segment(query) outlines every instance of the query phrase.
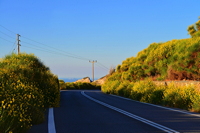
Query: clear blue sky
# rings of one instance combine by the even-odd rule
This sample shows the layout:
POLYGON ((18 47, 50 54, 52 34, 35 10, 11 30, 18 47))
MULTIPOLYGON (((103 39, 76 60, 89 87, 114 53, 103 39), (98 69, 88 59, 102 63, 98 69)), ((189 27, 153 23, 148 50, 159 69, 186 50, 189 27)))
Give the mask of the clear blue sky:
POLYGON ((60 78, 80 78, 88 76, 92 78, 92 63, 89 63, 89 60, 98 60, 95 64, 95 78, 99 78, 107 74, 110 67, 115 67, 128 57, 136 56, 138 52, 146 48, 153 42, 165 42, 174 39, 181 39, 190 37, 187 33, 187 27, 198 20, 200 9, 199 10, 200 0, 0 0, 0 59, 13 51, 16 52, 16 33, 20 34, 21 45, 21 52, 33 53, 40 58, 45 65, 49 66, 52 72, 60 78))

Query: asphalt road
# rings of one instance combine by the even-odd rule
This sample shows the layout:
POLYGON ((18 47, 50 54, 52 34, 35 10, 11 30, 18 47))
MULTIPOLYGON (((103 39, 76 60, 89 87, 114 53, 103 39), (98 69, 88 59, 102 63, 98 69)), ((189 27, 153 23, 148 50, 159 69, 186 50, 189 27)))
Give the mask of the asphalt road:
POLYGON ((168 109, 155 106, 121 98, 105 94, 99 91, 61 91, 61 100, 60 107, 53 109, 54 118, 54 122, 55 126, 50 125, 50 131, 48 132, 48 121, 42 124, 33 127, 28 133, 49 133, 53 133, 53 127, 56 133, 148 133, 171 132, 200 132, 200 115, 187 112, 183 112, 180 110, 168 109))

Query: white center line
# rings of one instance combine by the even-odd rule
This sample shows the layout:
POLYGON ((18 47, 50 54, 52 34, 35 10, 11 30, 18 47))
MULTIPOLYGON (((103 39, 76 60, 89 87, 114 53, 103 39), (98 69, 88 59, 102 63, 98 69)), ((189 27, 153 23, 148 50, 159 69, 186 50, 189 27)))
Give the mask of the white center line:
POLYGON ((55 125, 54 118, 53 108, 49 108, 48 121, 48 133, 56 133, 55 125))
POLYGON ((82 92, 80 93, 89 99, 98 103, 109 108, 121 113, 132 118, 140 121, 147 124, 152 126, 163 131, 170 133, 179 133, 179 132, 169 128, 156 123, 151 121, 138 116, 123 110, 118 108, 105 103, 95 99, 85 94, 83 90, 82 92))

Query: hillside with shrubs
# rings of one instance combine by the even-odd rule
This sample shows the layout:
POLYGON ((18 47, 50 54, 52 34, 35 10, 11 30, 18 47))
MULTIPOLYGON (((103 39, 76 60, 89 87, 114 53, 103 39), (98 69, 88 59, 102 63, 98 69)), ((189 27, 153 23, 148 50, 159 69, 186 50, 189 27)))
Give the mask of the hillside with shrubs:
POLYGON ((38 124, 44 121, 44 113, 46 108, 53 107, 59 107, 60 96, 59 83, 57 76, 56 76, 50 72, 49 68, 44 65, 35 55, 29 54, 24 53, 19 55, 15 54, 8 55, 1 59, 0 64, 0 105, 1 103, 0 110, 0 133, 23 133, 30 129, 33 124, 38 124))
POLYGON ((105 83, 102 87, 102 91, 106 93, 110 93, 119 95, 131 98, 139 101, 152 103, 159 104, 172 107, 177 107, 189 110, 200 111, 200 91, 197 86, 193 85, 183 86, 185 87, 179 87, 172 83, 171 85, 165 86, 156 86, 152 81, 181 80, 191 80, 200 81, 200 20, 195 23, 195 24, 188 27, 188 32, 192 37, 187 39, 174 40, 166 41, 168 42, 154 43, 150 44, 149 47, 139 52, 136 57, 132 57, 128 58, 122 62, 122 64, 117 66, 116 70, 113 74, 108 77, 105 83))

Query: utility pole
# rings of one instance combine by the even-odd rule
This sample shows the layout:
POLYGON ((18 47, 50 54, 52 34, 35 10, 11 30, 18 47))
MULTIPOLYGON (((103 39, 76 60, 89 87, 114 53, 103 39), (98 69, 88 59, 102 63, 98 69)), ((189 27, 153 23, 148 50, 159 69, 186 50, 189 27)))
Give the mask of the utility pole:
POLYGON ((95 60, 96 61, 92 60, 94 61, 90 61, 88 62, 92 63, 92 70, 93 82, 94 80, 94 63, 98 62, 95 60))
POLYGON ((17 35, 17 40, 18 52, 18 56, 20 53, 20 48, 21 44, 20 46, 20 40, 19 39, 20 35, 18 33, 17 35))

